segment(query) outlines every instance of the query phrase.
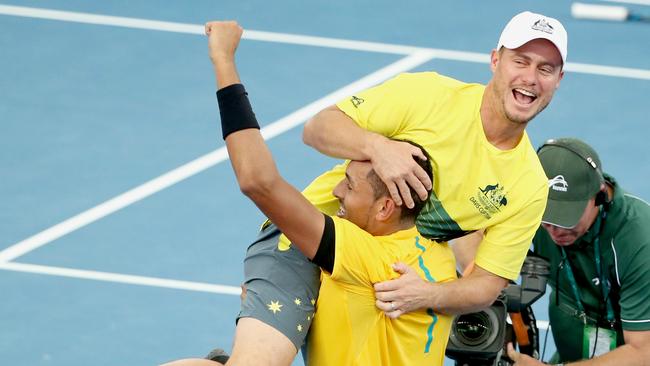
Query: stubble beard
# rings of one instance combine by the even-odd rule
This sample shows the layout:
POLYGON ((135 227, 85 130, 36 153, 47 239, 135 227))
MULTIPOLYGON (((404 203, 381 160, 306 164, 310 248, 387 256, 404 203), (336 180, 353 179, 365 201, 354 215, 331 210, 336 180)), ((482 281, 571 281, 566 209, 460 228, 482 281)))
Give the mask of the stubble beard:
POLYGON ((531 115, 529 117, 527 116, 516 115, 510 112, 506 107, 506 95, 502 93, 502 107, 506 118, 511 122, 515 124, 526 124, 532 120, 548 106, 550 102, 550 100, 540 105, 538 109, 531 115))

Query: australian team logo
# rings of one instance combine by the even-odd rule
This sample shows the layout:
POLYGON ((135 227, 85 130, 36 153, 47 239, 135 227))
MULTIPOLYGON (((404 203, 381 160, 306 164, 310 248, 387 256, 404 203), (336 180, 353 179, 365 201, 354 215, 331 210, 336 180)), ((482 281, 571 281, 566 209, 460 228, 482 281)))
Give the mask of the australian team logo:
POLYGON ((531 26, 532 29, 544 32, 549 34, 553 34, 554 28, 546 21, 547 20, 543 18, 538 20, 531 26))
POLYGON ((491 201, 493 205, 499 207, 507 205, 507 200, 505 196, 504 188, 499 186, 498 182, 496 185, 488 185, 483 189, 479 188, 482 193, 491 201))
POLYGON ((479 187, 476 195, 470 198, 470 200, 475 207, 485 218, 490 219, 492 216, 500 211, 502 207, 508 205, 505 188, 498 183, 486 185, 484 188, 479 187))
POLYGON ((549 188, 555 191, 566 192, 568 191, 568 187, 569 187, 568 183, 563 176, 564 175, 558 175, 548 181, 549 188))
POLYGON ((351 101, 355 108, 359 108, 357 107, 364 102, 364 99, 360 98, 356 96, 352 96, 351 99, 351 101))

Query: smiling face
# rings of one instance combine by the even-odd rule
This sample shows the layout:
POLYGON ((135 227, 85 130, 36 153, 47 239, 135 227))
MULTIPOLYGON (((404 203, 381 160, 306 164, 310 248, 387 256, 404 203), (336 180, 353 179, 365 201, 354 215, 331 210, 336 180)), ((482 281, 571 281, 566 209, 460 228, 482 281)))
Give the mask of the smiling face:
POLYGON ((508 49, 504 47, 497 51, 493 51, 491 57, 491 68, 494 74, 491 83, 496 95, 496 109, 502 116, 515 123, 527 123, 539 113, 550 103, 551 99, 563 76, 561 55, 557 49, 550 41, 543 39, 535 39, 516 49, 508 49))
POLYGON ((372 168, 371 162, 352 161, 348 166, 346 172, 346 178, 341 181, 335 188, 333 192, 334 196, 338 198, 340 203, 340 207, 336 215, 347 220, 352 222, 361 228, 367 231, 372 223, 377 210, 378 199, 373 188, 368 179, 368 175, 372 168))

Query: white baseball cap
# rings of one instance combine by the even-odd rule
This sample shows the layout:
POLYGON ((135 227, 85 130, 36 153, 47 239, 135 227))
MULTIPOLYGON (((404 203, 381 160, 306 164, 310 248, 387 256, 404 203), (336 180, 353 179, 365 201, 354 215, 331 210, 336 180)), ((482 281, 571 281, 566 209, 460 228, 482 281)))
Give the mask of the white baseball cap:
POLYGON ((553 43, 561 54, 563 63, 566 63, 568 37, 565 29, 561 23, 556 19, 548 17, 543 15, 525 11, 514 16, 507 24, 502 32, 497 45, 497 51, 502 47, 510 49, 515 49, 534 39, 546 39, 553 43))

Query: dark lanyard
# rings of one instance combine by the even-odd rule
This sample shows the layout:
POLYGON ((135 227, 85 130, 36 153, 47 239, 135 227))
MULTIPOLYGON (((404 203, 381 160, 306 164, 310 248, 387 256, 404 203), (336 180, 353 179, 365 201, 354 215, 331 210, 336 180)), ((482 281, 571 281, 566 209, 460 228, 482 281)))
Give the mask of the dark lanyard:
MULTIPOLYGON (((606 279, 601 267, 600 242, 600 238, 605 222, 607 212, 601 206, 599 218, 594 229, 597 234, 594 240, 594 254, 595 264, 601 288, 601 293, 606 304, 607 320, 612 328, 615 323, 615 318, 612 304, 609 296, 610 290, 607 279, 606 279)), ((560 247, 565 270, 568 280, 575 298, 580 317, 586 324, 586 313, 582 303, 580 293, 569 261, 563 247, 560 247)))

